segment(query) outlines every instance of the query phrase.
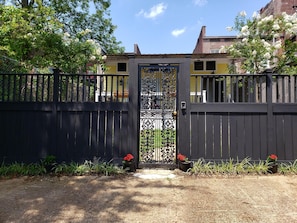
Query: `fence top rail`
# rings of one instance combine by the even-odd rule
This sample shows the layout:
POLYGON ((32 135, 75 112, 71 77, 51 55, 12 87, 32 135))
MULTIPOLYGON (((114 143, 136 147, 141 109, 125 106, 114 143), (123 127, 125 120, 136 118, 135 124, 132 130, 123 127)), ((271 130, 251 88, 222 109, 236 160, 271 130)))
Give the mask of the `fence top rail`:
POLYGON ((129 76, 129 74, 61 74, 61 73, 58 75, 63 76, 93 76, 97 77, 104 76, 129 76))
POLYGON ((46 74, 36 73, 31 73, 33 74, 27 73, 0 73, 0 76, 5 76, 9 75, 14 76, 51 76, 54 74, 44 73, 46 74))
MULTIPOLYGON (((224 76, 228 77, 229 76, 233 77, 244 76, 254 76, 252 77, 259 76, 266 76, 271 73, 255 74, 249 74, 246 73, 242 74, 191 74, 191 76, 195 76, 210 77, 220 77, 224 76)), ((272 73, 272 76, 297 76, 297 74, 291 75, 293 74, 280 74, 272 73)))
MULTIPOLYGON (((60 73, 57 75, 62 76, 99 76, 97 77, 102 76, 129 76, 129 74, 68 74, 60 73)), ((28 74, 24 73, 20 73, 18 74, 12 73, 0 73, 0 76, 4 76, 8 75, 15 76, 52 76, 55 74, 51 73, 47 73, 43 74, 39 73, 35 73, 31 74, 27 73, 28 74)))

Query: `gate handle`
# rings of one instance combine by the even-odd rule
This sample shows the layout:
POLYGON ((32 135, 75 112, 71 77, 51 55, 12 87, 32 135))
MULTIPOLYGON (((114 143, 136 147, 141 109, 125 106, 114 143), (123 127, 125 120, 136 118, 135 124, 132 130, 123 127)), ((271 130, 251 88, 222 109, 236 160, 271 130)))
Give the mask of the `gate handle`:
POLYGON ((175 119, 176 121, 177 115, 177 111, 173 111, 172 114, 173 119, 175 119))

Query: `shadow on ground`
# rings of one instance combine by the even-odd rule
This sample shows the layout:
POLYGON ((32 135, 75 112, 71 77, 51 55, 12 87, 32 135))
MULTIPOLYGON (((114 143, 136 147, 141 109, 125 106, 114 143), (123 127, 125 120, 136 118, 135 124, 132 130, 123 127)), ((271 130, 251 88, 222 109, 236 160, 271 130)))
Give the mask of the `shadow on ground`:
POLYGON ((201 177, 190 176, 177 172, 171 172, 177 177, 163 177, 159 179, 145 179, 133 176, 133 172, 127 176, 115 177, 92 176, 58 177, 24 177, 6 180, 0 180, 0 222, 126 222, 261 222, 284 222, 297 222, 297 177, 276 175, 262 176, 251 176, 231 177, 223 176, 201 177))

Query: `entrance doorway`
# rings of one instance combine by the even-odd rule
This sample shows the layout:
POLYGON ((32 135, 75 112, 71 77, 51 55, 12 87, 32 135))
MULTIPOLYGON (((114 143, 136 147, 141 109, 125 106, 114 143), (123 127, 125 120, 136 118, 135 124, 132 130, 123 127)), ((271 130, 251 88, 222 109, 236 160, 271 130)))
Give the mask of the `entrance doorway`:
POLYGON ((139 130, 140 128, 139 145, 139 158, 140 164, 174 164, 176 155, 176 116, 177 118, 176 106, 177 102, 176 97, 177 89, 176 85, 177 81, 178 67, 177 65, 161 64, 151 65, 143 65, 139 66, 140 84, 140 122, 139 130))

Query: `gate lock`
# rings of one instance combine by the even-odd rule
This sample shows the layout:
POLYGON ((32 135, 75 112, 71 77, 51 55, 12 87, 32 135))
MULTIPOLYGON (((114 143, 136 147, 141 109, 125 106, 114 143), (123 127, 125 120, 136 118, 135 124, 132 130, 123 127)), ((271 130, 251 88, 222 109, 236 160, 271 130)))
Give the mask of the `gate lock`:
POLYGON ((186 106, 186 101, 181 101, 180 109, 181 109, 183 115, 186 115, 186 110, 187 104, 186 106))
POLYGON ((186 109, 186 101, 181 101, 181 109, 184 110, 186 109))

